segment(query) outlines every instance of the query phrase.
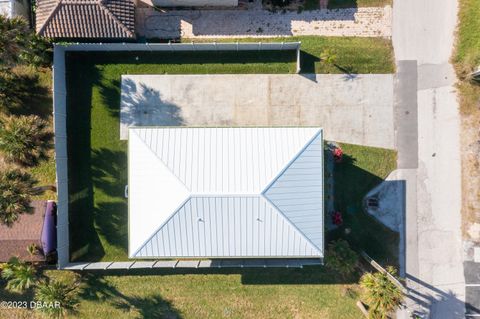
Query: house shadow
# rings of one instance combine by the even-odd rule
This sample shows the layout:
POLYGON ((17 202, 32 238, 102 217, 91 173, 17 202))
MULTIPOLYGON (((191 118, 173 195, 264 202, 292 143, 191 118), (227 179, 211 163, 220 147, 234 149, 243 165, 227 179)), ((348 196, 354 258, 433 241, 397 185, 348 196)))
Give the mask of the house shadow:
POLYGON ((232 9, 228 10, 210 10, 206 9, 194 10, 187 8, 182 10, 165 8, 160 11, 152 9, 144 9, 137 20, 137 29, 140 35, 146 38, 177 39, 181 37, 200 36, 220 37, 225 36, 242 38, 243 37, 271 37, 292 36, 297 29, 304 23, 311 23, 328 21, 351 22, 355 21, 355 15, 358 11, 355 0, 347 0, 343 5, 341 0, 337 0, 335 5, 343 9, 337 11, 337 7, 331 6, 332 10, 292 11, 281 10, 273 12, 266 10, 257 11, 232 9))
MULTIPOLYGON (((338 228, 327 233, 327 237, 329 241, 341 238, 347 240, 352 248, 357 251, 364 251, 376 261, 384 266, 388 265, 399 266, 399 246, 400 234, 390 229, 384 225, 378 220, 366 212, 363 205, 363 198, 370 191, 385 180, 360 167, 356 163, 356 158, 344 153, 342 162, 335 165, 334 172, 334 205, 336 210, 340 211, 343 217, 343 224, 338 228)), ((325 218, 330 218, 329 211, 325 218)))
POLYGON ((120 135, 121 139, 128 139, 128 127, 133 126, 183 126, 185 122, 182 116, 180 107, 163 99, 160 92, 142 83, 139 84, 128 78, 123 77, 121 85, 120 128, 120 135))

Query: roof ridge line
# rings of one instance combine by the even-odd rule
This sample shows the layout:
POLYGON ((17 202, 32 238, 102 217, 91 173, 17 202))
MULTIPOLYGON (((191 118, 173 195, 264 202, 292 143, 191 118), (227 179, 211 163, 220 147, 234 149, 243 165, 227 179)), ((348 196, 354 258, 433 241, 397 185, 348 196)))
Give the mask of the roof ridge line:
POLYGON ((264 195, 270 188, 283 174, 298 158, 313 142, 323 130, 322 128, 317 128, 317 132, 313 134, 313 137, 302 147, 301 147, 300 151, 296 153, 288 163, 279 172, 267 185, 260 193, 260 194, 264 195))
POLYGON ((102 0, 98 0, 98 4, 101 9, 105 11, 105 13, 111 17, 126 33, 132 36, 136 35, 129 29, 125 26, 123 22, 122 22, 104 5, 104 1, 102 0))
POLYGON ((140 135, 135 132, 135 130, 132 130, 133 133, 137 135, 137 136, 147 148, 162 164, 187 190, 190 194, 192 194, 192 190, 178 177, 164 161, 150 148, 140 135))
POLYGON ((142 243, 136 251, 132 254, 132 258, 137 258, 136 255, 141 251, 139 250, 143 249, 148 242, 153 239, 154 236, 160 231, 161 231, 164 226, 179 212, 180 208, 181 208, 187 204, 192 198, 192 196, 188 196, 185 200, 181 202, 181 203, 177 208, 173 210, 173 213, 162 223, 161 223, 159 227, 155 229, 151 235, 142 243))
POLYGON ((53 17, 59 9, 59 8, 62 4, 62 0, 56 0, 56 4, 49 14, 47 19, 45 19, 45 20, 41 27, 36 33, 38 34, 43 33, 44 30, 48 24, 49 24, 53 17))
POLYGON ((309 239, 292 221, 271 201, 263 194, 260 194, 260 198, 261 196, 266 202, 268 204, 273 208, 273 210, 277 212, 279 216, 281 216, 291 227, 297 231, 300 236, 301 237, 306 241, 318 252, 323 255, 324 253, 322 249, 320 248, 309 239))

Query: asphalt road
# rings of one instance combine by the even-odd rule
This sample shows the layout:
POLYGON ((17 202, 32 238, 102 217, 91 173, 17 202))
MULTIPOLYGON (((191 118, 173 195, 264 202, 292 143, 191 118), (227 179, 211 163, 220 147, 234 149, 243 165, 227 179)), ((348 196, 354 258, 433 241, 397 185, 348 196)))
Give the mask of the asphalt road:
MULTIPOLYGON (((461 210, 460 129, 457 98, 454 86, 456 79, 453 69, 449 62, 453 47, 457 8, 457 0, 395 0, 393 12, 393 42, 397 63, 404 60, 417 61, 418 153, 418 169, 408 171, 407 190, 415 189, 413 210, 408 211, 408 194, 407 198, 406 229, 406 274, 408 287, 412 292, 408 306, 431 318, 464 318, 465 310, 465 283, 462 253, 461 222, 461 210)), ((401 153, 399 159, 405 158, 401 153)))

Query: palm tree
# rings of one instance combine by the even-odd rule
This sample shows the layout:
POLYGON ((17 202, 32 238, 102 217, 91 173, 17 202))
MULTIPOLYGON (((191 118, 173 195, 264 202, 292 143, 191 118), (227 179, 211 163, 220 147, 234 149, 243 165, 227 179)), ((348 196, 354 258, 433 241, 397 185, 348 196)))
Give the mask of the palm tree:
POLYGON ((30 116, 9 116, 4 118, 0 123, 0 150, 3 154, 6 160, 10 162, 15 162, 24 166, 30 166, 36 164, 40 160, 46 158, 48 149, 51 147, 51 139, 52 135, 48 127, 48 123, 37 116, 32 115, 30 116))
POLYGON ((24 19, 19 17, 9 18, 4 15, 0 15, 0 67, 9 67, 13 65, 18 61, 21 54, 24 50, 28 43, 28 39, 32 32, 29 28, 27 21, 24 19))
POLYGON ((0 223, 11 227, 18 218, 19 214, 31 212, 32 208, 30 205, 30 200, 32 195, 36 194, 33 187, 36 183, 36 180, 31 177, 33 176, 15 169, 8 169, 0 172, 0 223))
POLYGON ((78 292, 78 284, 76 283, 69 284, 58 281, 45 280, 38 284, 35 293, 35 301, 47 304, 48 305, 53 305, 53 307, 39 307, 38 310, 42 312, 50 318, 63 318, 69 313, 74 312, 78 304, 77 296, 78 292))
POLYGON ((21 261, 17 258, 13 257, 6 263, 0 266, 1 274, 2 278, 7 281, 7 289, 12 291, 21 292, 31 287, 34 283, 36 278, 35 275, 35 269, 31 266, 21 261))
POLYGON ((396 269, 390 266, 387 269, 388 274, 383 272, 367 273, 362 276, 360 280, 360 284, 364 290, 365 294, 364 295, 368 305, 369 305, 369 313, 371 318, 379 318, 383 319, 389 317, 387 316, 400 306, 403 299, 402 291, 390 280, 388 273, 396 278, 396 269))
POLYGON ((347 241, 340 239, 339 240, 331 242, 328 247, 328 251, 325 257, 326 266, 331 269, 340 273, 343 278, 354 272, 358 264, 358 256, 355 251, 351 249, 347 241))

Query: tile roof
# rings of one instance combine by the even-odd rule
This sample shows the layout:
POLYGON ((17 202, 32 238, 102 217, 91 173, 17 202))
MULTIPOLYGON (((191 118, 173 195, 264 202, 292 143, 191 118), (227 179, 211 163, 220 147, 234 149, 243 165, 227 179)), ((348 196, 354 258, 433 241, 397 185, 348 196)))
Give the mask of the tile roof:
POLYGON ((40 35, 51 38, 111 38, 126 39, 135 37, 135 8, 133 0, 38 0, 36 14, 36 30, 40 35))

